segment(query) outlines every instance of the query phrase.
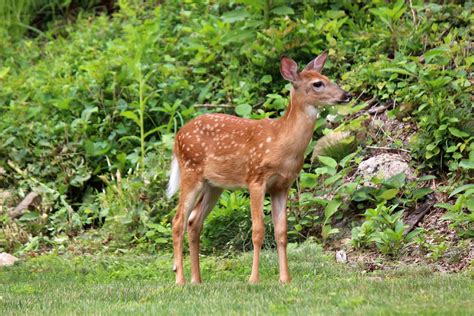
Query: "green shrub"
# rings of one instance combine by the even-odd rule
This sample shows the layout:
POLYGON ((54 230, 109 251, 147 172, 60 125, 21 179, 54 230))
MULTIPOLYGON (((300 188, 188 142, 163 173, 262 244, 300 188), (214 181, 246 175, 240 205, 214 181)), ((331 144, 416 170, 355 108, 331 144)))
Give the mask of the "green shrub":
POLYGON ((375 244, 378 250, 382 253, 388 255, 396 256, 400 255, 402 248, 411 242, 416 235, 421 231, 415 230, 405 235, 404 231, 407 226, 403 224, 401 218, 403 211, 395 211, 399 205, 386 206, 385 203, 379 203, 376 208, 367 209, 364 214, 365 220, 361 226, 353 228, 352 233, 352 245, 359 247, 369 247, 375 244))
MULTIPOLYGON (((250 209, 250 201, 247 194, 239 191, 231 192, 226 191, 222 195, 216 207, 209 215, 204 224, 201 240, 202 246, 204 252, 215 252, 219 253, 231 251, 244 251, 252 249, 252 225, 250 209)), ((265 207, 265 230, 264 247, 270 247, 274 245, 273 228, 269 207, 265 207)))
MULTIPOLYGON (((402 114, 419 128, 413 143, 412 157, 418 165, 437 174, 449 172, 453 181, 467 178, 474 161, 471 99, 472 85, 468 78, 472 70, 472 7, 468 4, 438 4, 413 1, 413 9, 403 3, 337 1, 329 3, 271 1, 263 2, 220 2, 204 1, 167 1, 158 5, 155 1, 117 1, 114 15, 91 15, 92 11, 79 11, 74 22, 61 15, 61 9, 73 2, 49 1, 50 6, 59 5, 58 15, 50 17, 37 32, 25 34, 12 30, 14 17, 0 26, 0 105, 0 164, 9 174, 0 184, 22 193, 38 187, 45 192, 45 207, 17 223, 11 236, 21 235, 22 244, 29 243, 39 249, 42 243, 55 246, 54 236, 62 240, 89 228, 109 232, 126 245, 165 248, 170 245, 169 226, 173 204, 162 195, 175 132, 187 121, 201 113, 218 111, 252 118, 275 117, 285 110, 289 88, 279 74, 278 64, 281 54, 289 54, 302 65, 325 49, 330 55, 324 73, 332 78, 342 79, 344 88, 359 96, 354 103, 337 109, 336 131, 359 131, 369 116, 359 114, 368 99, 396 104, 389 116, 402 114), (117 182, 117 173, 123 176, 122 182, 117 182), (400 113, 411 107, 411 113, 400 113)), ((360 188, 358 179, 350 179, 365 150, 362 145, 356 150, 352 146, 317 154, 329 158, 314 170, 307 163, 299 181, 300 189, 291 190, 290 237, 294 242, 315 234, 327 241, 336 235, 335 223, 344 213, 376 208, 383 202, 405 209, 424 195, 408 184, 401 187, 360 188), (343 163, 350 152, 358 152, 343 163)), ((242 205, 236 208, 220 204, 208 221, 216 223, 203 236, 208 251, 229 247, 249 249, 250 223, 247 198, 239 193, 242 205), (232 223, 232 234, 219 228, 232 223)), ((22 2, 26 25, 44 1, 22 2)), ((316 124, 316 136, 324 132, 326 110, 316 124)), ((11 8, 4 5, 0 14, 6 16, 11 8)), ((95 1, 78 1, 85 8, 95 1)))
POLYGON ((443 217, 443 218, 451 221, 450 227, 455 229, 460 236, 464 238, 474 238, 474 184, 468 184, 459 187, 452 192, 449 197, 456 197, 456 200, 454 204, 444 203, 439 203, 434 206, 445 208, 448 212, 443 217))

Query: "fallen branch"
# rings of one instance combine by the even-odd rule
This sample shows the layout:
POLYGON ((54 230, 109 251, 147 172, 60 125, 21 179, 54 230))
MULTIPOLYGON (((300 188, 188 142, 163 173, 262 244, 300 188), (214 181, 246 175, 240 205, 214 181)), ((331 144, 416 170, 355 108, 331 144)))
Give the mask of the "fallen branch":
POLYGON ((388 109, 392 107, 395 107, 395 102, 394 100, 392 104, 389 103, 391 102, 387 102, 383 105, 375 106, 369 109, 368 112, 369 114, 373 115, 381 113, 388 109))
POLYGON ((26 196, 14 210, 9 213, 10 217, 14 219, 21 217, 25 212, 27 210, 31 208, 29 207, 38 206, 41 202, 42 198, 41 197, 38 193, 34 192, 29 192, 26 196))
POLYGON ((11 161, 7 161, 8 166, 20 175, 26 179, 30 180, 34 183, 42 187, 49 193, 58 196, 61 204, 65 207, 68 212, 69 218, 69 222, 72 223, 72 219, 73 209, 70 205, 66 200, 64 195, 63 195, 59 192, 49 187, 35 178, 27 175, 27 173, 21 169, 11 161))
POLYGON ((405 220, 405 223, 409 226, 404 230, 404 235, 405 235, 412 231, 415 227, 431 209, 432 207, 435 203, 435 201, 429 200, 418 207, 411 213, 409 214, 405 220))

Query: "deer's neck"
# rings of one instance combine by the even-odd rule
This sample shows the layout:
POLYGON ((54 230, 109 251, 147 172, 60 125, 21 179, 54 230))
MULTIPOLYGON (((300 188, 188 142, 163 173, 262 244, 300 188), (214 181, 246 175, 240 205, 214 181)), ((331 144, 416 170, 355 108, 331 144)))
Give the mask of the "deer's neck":
POLYGON ((301 101, 299 99, 294 91, 292 91, 289 104, 286 112, 278 121, 281 144, 297 156, 302 156, 312 138, 315 121, 318 116, 319 115, 315 107, 306 105, 301 101))

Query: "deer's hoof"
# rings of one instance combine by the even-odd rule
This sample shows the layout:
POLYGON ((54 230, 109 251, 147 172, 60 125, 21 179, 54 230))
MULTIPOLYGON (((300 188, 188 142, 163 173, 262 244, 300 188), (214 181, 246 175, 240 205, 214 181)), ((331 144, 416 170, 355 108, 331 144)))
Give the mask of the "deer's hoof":
POLYGON ((280 278, 280 283, 283 284, 287 284, 291 283, 291 278, 289 277, 283 277, 285 278, 280 278))
POLYGON ((247 282, 250 284, 258 284, 259 282, 259 278, 257 277, 250 277, 249 281, 247 282))

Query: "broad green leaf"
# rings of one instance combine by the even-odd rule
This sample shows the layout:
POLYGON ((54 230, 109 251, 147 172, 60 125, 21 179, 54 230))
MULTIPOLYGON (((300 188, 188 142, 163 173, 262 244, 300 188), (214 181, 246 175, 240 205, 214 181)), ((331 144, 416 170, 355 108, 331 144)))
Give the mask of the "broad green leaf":
POLYGON ((337 211, 339 207, 341 204, 341 202, 337 200, 333 200, 329 202, 325 208, 324 213, 325 216, 324 223, 327 223, 330 219, 337 211))
POLYGON ((290 15, 294 14, 294 10, 290 7, 286 6, 280 6, 271 10, 271 12, 277 15, 290 15))
POLYGON ((337 161, 330 157, 324 156, 318 156, 319 161, 325 165, 330 167, 334 169, 337 167, 337 161))
POLYGON ((463 185, 459 187, 452 191, 450 195, 448 196, 451 197, 459 193, 471 188, 474 188, 474 184, 465 184, 467 185, 463 185))
POLYGON ((221 39, 221 44, 226 45, 232 43, 241 43, 252 40, 255 37, 255 33, 253 31, 245 29, 237 29, 226 33, 221 39))
POLYGON ((36 211, 28 211, 21 216, 19 220, 22 221, 34 221, 38 219, 39 217, 39 213, 36 211))
POLYGON ((339 229, 337 228, 333 228, 329 225, 323 225, 321 234, 324 240, 325 239, 326 239, 332 235, 338 233, 339 231, 339 229))
POLYGON ((435 58, 440 55, 443 56, 447 55, 448 49, 445 47, 439 47, 430 50, 424 54, 425 61, 428 63, 429 63, 435 58))
POLYGON ((235 111, 239 116, 244 117, 249 117, 252 111, 252 107, 250 105, 246 104, 241 104, 237 106, 236 105, 235 111))
POLYGON ((374 189, 375 188, 363 187, 354 192, 354 193, 352 196, 352 200, 356 202, 360 202, 368 200, 373 200, 372 196, 368 193, 374 189))
POLYGON ((474 161, 465 159, 463 160, 459 163, 459 165, 460 167, 466 169, 474 169, 474 161))
POLYGON ((230 11, 225 13, 222 15, 222 19, 224 22, 233 23, 238 21, 242 21, 250 17, 250 14, 246 11, 243 9, 238 9, 236 10, 230 11))
POLYGON ((399 192, 399 189, 389 189, 382 192, 382 193, 377 196, 377 198, 385 200, 387 200, 387 201, 394 198, 399 192))
POLYGON ((354 158, 357 154, 357 152, 353 152, 355 153, 352 153, 343 158, 342 159, 339 163, 341 166, 341 167, 345 168, 347 163, 353 159, 351 158, 354 158))
POLYGON ((9 67, 4 67, 0 68, 0 80, 4 79, 7 75, 9 73, 10 69, 9 67))
POLYGON ((94 142, 87 140, 84 145, 87 153, 90 156, 99 156, 103 155, 109 151, 111 146, 107 141, 102 141, 94 142))
POLYGON ((138 117, 135 112, 131 111, 123 111, 125 112, 121 112, 120 115, 126 118, 130 119, 136 123, 138 127, 139 125, 140 127, 140 121, 138 117))
POLYGON ((433 206, 438 207, 446 209, 450 211, 454 211, 455 209, 453 205, 448 203, 438 203, 433 206))
POLYGON ((80 187, 87 181, 91 178, 91 174, 89 173, 85 173, 87 174, 78 174, 73 177, 70 181, 70 185, 77 187, 80 187))
POLYGON ((335 175, 328 178, 324 181, 325 186, 326 185, 330 185, 332 184, 343 177, 343 175, 339 174, 335 174, 335 175))
POLYGON ((406 180, 406 176, 404 172, 402 172, 398 174, 393 176, 388 179, 383 181, 382 183, 387 186, 395 188, 400 188, 404 185, 406 180))
POLYGON ((155 238, 152 240, 156 243, 161 244, 167 244, 171 241, 169 239, 161 237, 157 237, 159 238, 155 238))
POLYGON ((437 179, 437 177, 433 175, 425 175, 427 176, 423 176, 417 179, 416 178, 416 182, 420 182, 427 181, 435 179, 437 179))
MULTIPOLYGON (((270 75, 264 75, 260 80, 261 83, 270 83, 272 80, 272 76, 270 75)), ((267 97, 269 96, 268 94, 267 97)))
POLYGON ((336 169, 335 169, 328 167, 319 167, 321 168, 316 168, 315 171, 316 174, 325 175, 325 174, 329 175, 333 175, 336 174, 336 169))
POLYGON ((430 188, 428 188, 424 187, 426 188, 419 188, 414 190, 412 194, 412 198, 415 200, 417 200, 433 192, 434 191, 430 188))
POLYGON ((389 67, 381 70, 383 72, 396 73, 410 76, 414 76, 416 75, 402 68, 393 67, 389 67))
POLYGON ((317 180, 317 175, 310 173, 302 173, 300 177, 300 184, 302 188, 313 188, 316 186, 317 180))
POLYGON ((462 138, 469 137, 469 134, 465 132, 453 127, 449 127, 448 129, 451 134, 457 137, 462 138))

